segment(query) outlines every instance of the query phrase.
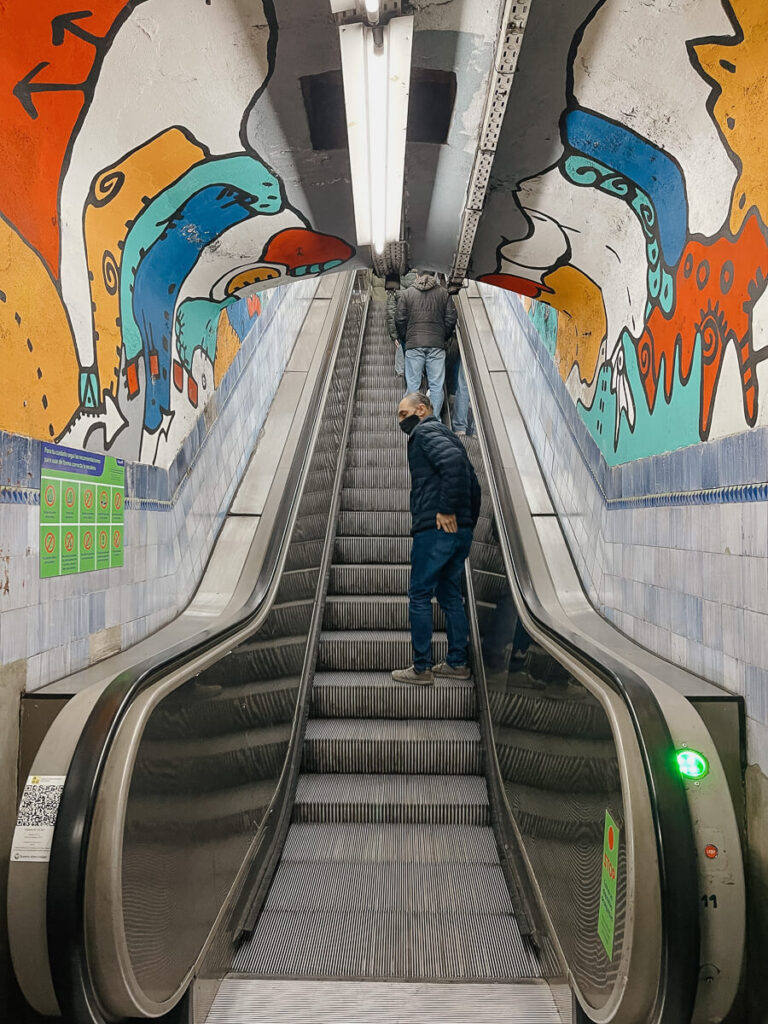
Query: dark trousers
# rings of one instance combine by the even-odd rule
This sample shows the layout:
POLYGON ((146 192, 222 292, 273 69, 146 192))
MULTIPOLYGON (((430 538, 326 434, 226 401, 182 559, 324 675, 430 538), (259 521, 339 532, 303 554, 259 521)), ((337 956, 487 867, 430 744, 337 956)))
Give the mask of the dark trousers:
POLYGON ((419 672, 432 667, 432 634, 433 624, 432 599, 434 595, 445 614, 448 642, 447 663, 455 667, 468 664, 468 625, 461 592, 461 582, 464 563, 469 554, 472 538, 472 529, 462 528, 452 534, 437 529, 422 531, 414 535, 411 559, 411 581, 409 590, 411 633, 414 652, 414 667, 419 672))

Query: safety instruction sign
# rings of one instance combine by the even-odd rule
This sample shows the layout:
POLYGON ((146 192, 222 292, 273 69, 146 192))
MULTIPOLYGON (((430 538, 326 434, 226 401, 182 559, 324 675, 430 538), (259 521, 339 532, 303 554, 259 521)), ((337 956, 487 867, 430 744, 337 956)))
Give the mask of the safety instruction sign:
POLYGON ((123 565, 125 470, 124 460, 43 442, 41 457, 40 542, 40 577, 45 578, 119 566, 123 565))
POLYGON ((606 810, 605 819, 602 870, 598 924, 598 934, 609 959, 613 960, 613 952, 615 925, 619 838, 619 830, 609 813, 606 810))
POLYGON ((49 862, 55 823, 66 776, 37 776, 33 775, 28 777, 21 800, 12 844, 11 862, 49 862))

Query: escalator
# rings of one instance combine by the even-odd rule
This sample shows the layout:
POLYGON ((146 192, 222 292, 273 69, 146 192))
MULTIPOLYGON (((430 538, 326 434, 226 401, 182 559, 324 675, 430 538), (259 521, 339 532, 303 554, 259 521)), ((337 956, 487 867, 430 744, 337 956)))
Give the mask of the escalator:
MULTIPOLYGON (((466 358, 481 435, 465 442, 484 489, 466 580, 474 677, 419 687, 393 683, 390 670, 411 663, 407 599, 410 552, 406 442, 394 415, 403 388, 394 376, 383 311, 356 286, 328 362, 278 527, 269 579, 260 579, 242 613, 180 651, 119 678, 94 702, 75 741, 48 864, 11 867, 11 930, 18 976, 32 1005, 78 1024, 154 1018, 189 1024, 245 1024, 252 1021, 474 1020, 675 1024, 723 1020, 733 999, 739 966, 719 964, 713 1003, 702 972, 697 848, 706 792, 689 793, 668 766, 676 748, 656 691, 553 624, 551 610, 537 605, 530 554, 519 551, 518 518, 505 495, 482 392, 482 368, 466 358), (24 969, 31 940, 44 952, 47 971, 24 969)), ((711 796, 721 821, 721 862, 731 872, 730 942, 740 949, 740 857, 726 810, 734 817, 716 750, 699 728, 696 745, 709 756, 711 796)), ((434 660, 446 655, 444 621, 435 605, 434 660)), ((45 773, 44 747, 33 769, 45 773)))

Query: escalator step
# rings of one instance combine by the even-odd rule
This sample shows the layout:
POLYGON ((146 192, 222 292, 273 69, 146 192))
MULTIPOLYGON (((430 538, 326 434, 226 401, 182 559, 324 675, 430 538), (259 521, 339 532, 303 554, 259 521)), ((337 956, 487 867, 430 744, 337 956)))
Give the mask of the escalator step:
POLYGON ((515 979, 541 976, 542 969, 533 947, 522 939, 516 920, 512 914, 426 913, 356 909, 337 912, 265 912, 259 919, 251 942, 241 948, 234 961, 234 971, 267 976, 428 979, 515 979))
POLYGON ((499 864, 499 858, 493 831, 487 826, 440 825, 416 825, 360 823, 293 823, 288 831, 282 857, 283 862, 331 862, 437 864, 499 864))
POLYGON ((449 720, 342 719, 310 719, 307 724, 303 754, 303 770, 307 772, 434 774, 475 774, 482 771, 482 753, 479 727, 476 721, 449 720))
MULTIPOLYGON (((317 659, 318 669, 347 670, 392 670, 410 665, 414 661, 410 632, 402 631, 367 630, 323 631, 320 636, 317 659)), ((435 632, 433 636, 432 649, 435 662, 445 659, 447 654, 447 638, 445 633, 435 632)))
POLYGON ((379 467, 382 468, 397 468, 405 465, 407 457, 404 444, 390 447, 364 447, 352 449, 348 452, 347 465, 351 468, 379 467))
POLYGON ((477 775, 433 775, 316 773, 300 775, 293 812, 293 822, 332 823, 395 823, 412 824, 486 826, 490 824, 489 798, 484 777, 477 775))
POLYGON ((579 794, 615 792, 618 786, 619 770, 615 745, 611 740, 586 740, 570 736, 566 745, 561 737, 500 727, 494 730, 498 760, 503 779, 523 785, 579 794))
POLYGON ((403 457, 405 458, 406 447, 407 443, 406 438, 402 431, 394 424, 389 430, 380 425, 374 430, 354 429, 354 420, 350 431, 348 447, 350 451, 374 449, 379 448, 389 448, 401 446, 403 450, 403 457))
POLYGON ((306 600, 286 602, 273 605, 265 621, 259 629, 257 635, 259 639, 276 638, 290 636, 297 636, 309 631, 310 624, 315 602, 311 598, 306 600))
POLYGON ((346 511, 339 514, 337 537, 349 536, 381 537, 386 536, 410 536, 411 517, 409 512, 354 512, 346 511))
POLYGON ((265 912, 324 913, 353 911, 361 907, 382 913, 403 912, 421 914, 512 914, 512 906, 500 864, 386 862, 310 861, 282 861, 273 879, 265 906, 265 912))
POLYGON ((337 718, 462 719, 474 718, 476 711, 474 684, 471 680, 438 680, 434 686, 417 686, 395 682, 388 672, 338 672, 334 673, 319 673, 315 676, 312 692, 312 715, 317 718, 337 718))
MULTIPOLYGON (((323 622, 323 628, 328 631, 341 630, 390 630, 401 631, 409 629, 408 609, 409 605, 408 598, 401 596, 336 596, 327 597, 323 622)), ((433 624, 437 630, 445 630, 444 614, 437 604, 433 601, 433 624)))
POLYGON ((344 488, 370 488, 378 490, 401 490, 405 491, 410 489, 410 474, 407 464, 392 468, 378 467, 347 468, 344 473, 343 484, 344 488))
POLYGON ((282 573, 278 588, 277 599, 282 602, 300 601, 306 599, 313 599, 317 588, 318 580, 318 572, 316 568, 311 568, 282 573))
POLYGON ((410 511, 410 489, 391 489, 385 490, 370 488, 352 488, 345 486, 341 494, 341 509, 347 511, 410 511))
POLYGON ((330 574, 329 595, 397 595, 402 596, 407 594, 410 580, 410 565, 368 565, 366 566, 332 566, 330 574))
POLYGON ((463 1024, 487 1024, 503 1021, 518 1021, 527 1024, 559 1024, 563 1019, 558 1012, 549 986, 538 982, 511 984, 463 984, 321 981, 256 980, 228 977, 220 986, 208 1020, 210 1024, 287 1024, 298 1021, 319 1024, 463 1024))
POLYGON ((410 562, 412 541, 411 537, 390 537, 337 537, 334 550, 334 564, 404 564, 410 562))

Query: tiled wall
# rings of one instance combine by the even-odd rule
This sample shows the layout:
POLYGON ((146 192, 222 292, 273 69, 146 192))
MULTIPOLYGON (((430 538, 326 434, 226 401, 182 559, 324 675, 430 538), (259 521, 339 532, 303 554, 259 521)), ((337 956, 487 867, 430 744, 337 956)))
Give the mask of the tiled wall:
POLYGON ((124 567, 44 580, 39 579, 39 512, 40 442, 0 432, 0 666, 25 660, 27 690, 33 690, 142 639, 173 618, 192 596, 261 428, 317 284, 310 280, 282 287, 256 324, 169 470, 129 463, 126 470, 125 550, 124 567))
POLYGON ((627 634, 649 649, 746 697, 749 760, 768 772, 768 431, 764 428, 609 468, 580 417, 551 356, 517 296, 486 286, 480 287, 514 390, 586 591, 597 608, 627 634))

